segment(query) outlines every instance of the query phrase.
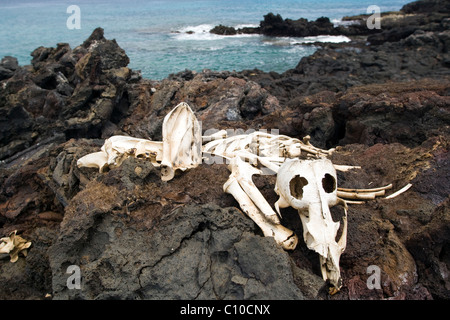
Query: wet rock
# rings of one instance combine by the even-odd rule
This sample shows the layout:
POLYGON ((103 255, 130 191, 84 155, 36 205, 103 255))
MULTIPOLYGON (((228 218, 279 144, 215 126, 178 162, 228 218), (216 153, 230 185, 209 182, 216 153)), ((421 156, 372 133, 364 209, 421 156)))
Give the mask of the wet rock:
POLYGON ((222 25, 218 25, 220 26, 216 26, 208 32, 215 34, 222 35, 235 35, 237 34, 237 30, 235 28, 231 27, 224 26, 222 25))
POLYGON ((279 14, 275 15, 272 12, 264 16, 264 20, 260 22, 260 32, 265 35, 272 36, 304 37, 322 35, 332 35, 336 33, 333 25, 327 17, 321 17, 314 21, 308 21, 307 19, 301 18, 297 20, 287 19, 283 19, 279 14))
POLYGON ((247 27, 235 29, 236 28, 220 25, 216 26, 209 32, 216 34, 223 35, 248 34, 262 34, 267 36, 286 37, 302 37, 322 35, 333 35, 338 34, 339 29, 335 28, 327 17, 321 17, 313 21, 308 21, 307 19, 301 18, 296 20, 288 19, 284 19, 278 14, 274 14, 271 12, 266 14, 258 27, 247 27))

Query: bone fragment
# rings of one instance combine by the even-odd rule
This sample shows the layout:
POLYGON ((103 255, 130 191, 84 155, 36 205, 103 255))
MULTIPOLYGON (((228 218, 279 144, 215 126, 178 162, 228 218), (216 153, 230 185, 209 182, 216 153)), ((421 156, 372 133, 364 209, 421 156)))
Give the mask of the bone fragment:
POLYGON ((232 172, 231 176, 235 177, 241 187, 248 196, 252 201, 265 216, 271 221, 278 224, 280 222, 277 217, 276 212, 272 209, 270 205, 257 188, 254 184, 252 180, 252 175, 261 173, 261 171, 256 168, 252 167, 249 163, 245 162, 239 157, 235 157, 231 159, 229 167, 231 172, 232 172))
POLYGON ((375 199, 378 196, 382 196, 385 194, 385 190, 383 190, 372 192, 361 192, 363 193, 356 192, 347 192, 338 190, 337 192, 337 196, 342 198, 351 199, 371 200, 375 199))
POLYGON ((333 164, 333 166, 334 166, 336 170, 343 172, 345 172, 355 169, 361 169, 361 167, 360 166, 356 166, 342 165, 333 164))
POLYGON ((338 191, 351 192, 374 192, 383 190, 387 190, 392 188, 392 184, 389 184, 389 185, 381 187, 368 189, 360 189, 342 188, 338 187, 338 191))
POLYGON ((344 200, 346 204, 363 204, 367 202, 363 201, 358 201, 348 200, 346 199, 344 200))
POLYGON ((98 168, 101 173, 109 166, 120 166, 121 164, 126 158, 131 156, 148 158, 152 161, 153 165, 158 166, 162 158, 162 142, 152 141, 144 139, 117 135, 119 136, 113 136, 105 140, 100 152, 92 153, 80 158, 77 162, 78 167, 93 167, 98 168))
POLYGON ((408 183, 408 184, 399 190, 390 195, 384 198, 386 199, 390 199, 394 198, 403 193, 407 191, 412 185, 413 184, 408 183))
MULTIPOLYGON (((223 155, 232 157, 235 152, 239 151, 246 150, 260 157, 272 157, 295 158, 299 157, 302 151, 309 153, 316 156, 324 156, 330 154, 335 149, 325 150, 314 147, 310 144, 306 144, 298 139, 292 138, 287 136, 281 135, 270 134, 266 132, 256 131, 249 134, 232 136, 222 140, 213 140, 206 143, 203 147, 203 152, 210 152, 219 155, 223 155)), ((203 139, 206 141, 209 139, 203 139)))
POLYGON ((161 177, 163 181, 171 180, 174 176, 176 170, 179 169, 183 171, 187 169, 196 167, 200 164, 202 159, 201 152, 202 139, 201 134, 201 127, 193 112, 187 103, 182 102, 175 107, 164 119, 162 128, 163 140, 163 155, 161 165, 161 177))
POLYGON ((232 195, 238 202, 241 208, 260 228, 265 236, 273 237, 276 242, 286 250, 293 250, 297 245, 298 239, 294 232, 286 228, 279 223, 275 223, 267 219, 267 217, 261 212, 242 188, 234 175, 232 174, 224 186, 224 191, 232 195))
POLYGON ((78 158, 77 165, 79 167, 89 167, 98 168, 99 172, 104 172, 105 168, 109 167, 108 166, 108 156, 106 152, 101 151, 99 152, 91 153, 86 155, 79 159, 78 158))
POLYGON ((208 142, 216 140, 219 140, 227 138, 227 131, 225 130, 221 130, 213 134, 206 136, 202 136, 202 143, 208 142))
POLYGON ((0 253, 8 253, 10 256, 10 262, 17 262, 19 253, 21 253, 25 256, 27 256, 27 249, 31 246, 31 242, 17 235, 17 230, 10 233, 9 237, 5 237, 0 239, 0 253))

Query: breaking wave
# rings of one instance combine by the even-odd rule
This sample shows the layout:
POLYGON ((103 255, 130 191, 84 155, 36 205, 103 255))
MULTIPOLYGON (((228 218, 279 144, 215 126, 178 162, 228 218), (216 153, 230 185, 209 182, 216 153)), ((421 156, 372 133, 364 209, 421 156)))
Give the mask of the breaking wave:
MULTIPOLYGON (((218 40, 226 38, 230 38, 249 37, 260 36, 258 35, 249 34, 223 35, 219 35, 210 33, 210 30, 214 28, 216 25, 208 24, 202 24, 195 26, 189 26, 183 27, 177 30, 172 32, 174 38, 178 40, 218 40)), ((259 25, 251 24, 240 24, 233 27, 237 29, 247 27, 256 27, 259 25)))

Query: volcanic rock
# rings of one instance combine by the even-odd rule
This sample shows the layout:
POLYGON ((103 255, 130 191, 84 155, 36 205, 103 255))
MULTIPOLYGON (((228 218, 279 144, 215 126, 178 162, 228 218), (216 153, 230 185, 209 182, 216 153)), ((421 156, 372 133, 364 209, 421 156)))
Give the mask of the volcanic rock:
MULTIPOLYGON (((68 44, 59 44, 54 48, 40 47, 33 51, 31 66, 19 66, 14 58, 5 56, 0 65, 0 238, 15 230, 32 243, 27 257, 20 257, 16 264, 0 258, 0 299, 44 299, 48 294, 57 299, 449 299, 449 207, 450 65, 447 9, 429 10, 424 1, 404 7, 398 19, 416 19, 410 34, 381 38, 368 45, 365 37, 345 44, 322 44, 313 55, 303 58, 296 67, 281 74, 253 69, 237 72, 205 70, 201 72, 186 70, 159 81, 148 80, 126 66, 130 60, 115 41, 104 38, 103 30, 99 28, 81 45, 72 49, 68 44), (342 290, 331 297, 320 275, 319 258, 302 240, 303 229, 297 212, 291 208, 282 209, 282 223, 301 237, 295 251, 285 252, 270 238, 264 238, 255 224, 245 216, 232 196, 222 191, 229 174, 226 164, 202 164, 197 168, 178 174, 172 181, 163 183, 158 169, 142 159, 129 158, 120 166, 103 173, 91 168, 77 168, 77 159, 100 149, 105 139, 118 134, 161 141, 161 127, 164 116, 181 101, 187 102, 202 122, 203 131, 225 129, 233 133, 275 129, 296 138, 310 135, 312 144, 325 148, 337 148, 331 159, 335 163, 362 167, 338 175, 338 187, 367 188, 393 184, 393 192, 411 182, 412 188, 394 199, 380 199, 348 207, 349 232, 346 250, 341 257, 342 290), (68 266, 79 266, 82 276, 81 289, 68 289, 68 266), (367 284, 369 269, 375 265, 381 272, 381 289, 370 289, 367 284)), ((277 201, 274 176, 254 176, 255 184, 271 205, 277 201)), ((311 33, 314 25, 329 28, 328 20, 290 22, 274 15, 267 20, 275 24, 305 25, 311 33)), ((342 214, 339 208, 332 208, 332 214, 337 220, 342 214)), ((386 14, 386 36, 391 29, 386 14)))

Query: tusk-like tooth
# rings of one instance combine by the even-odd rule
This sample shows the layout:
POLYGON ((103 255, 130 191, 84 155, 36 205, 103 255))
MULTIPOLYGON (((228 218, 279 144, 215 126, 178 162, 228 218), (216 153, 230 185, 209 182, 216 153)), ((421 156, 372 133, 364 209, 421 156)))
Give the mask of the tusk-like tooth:
POLYGON ((338 204, 342 205, 344 209, 343 223, 343 227, 341 236, 337 243, 341 250, 341 252, 344 252, 346 248, 347 240, 347 235, 348 223, 347 219, 348 213, 348 209, 346 201, 339 198, 338 199, 338 204))
POLYGON ((357 193, 364 192, 374 192, 391 189, 393 185, 391 184, 388 185, 383 187, 382 187, 367 189, 356 189, 342 188, 338 187, 337 189, 338 191, 351 192, 359 192, 357 193))
POLYGON ((367 202, 364 201, 356 201, 348 200, 344 200, 346 204, 363 204, 367 202))
POLYGON ((343 165, 339 165, 333 164, 334 168, 339 171, 344 172, 346 172, 350 170, 357 169, 361 169, 361 166, 357 166, 343 165))
POLYGON ((408 183, 408 184, 399 190, 390 195, 384 198, 387 199, 391 199, 403 193, 409 189, 412 185, 413 184, 408 183))
POLYGON ((353 199, 367 200, 371 200, 375 199, 376 196, 384 195, 384 190, 376 192, 367 193, 347 192, 337 190, 337 196, 342 198, 353 199))

